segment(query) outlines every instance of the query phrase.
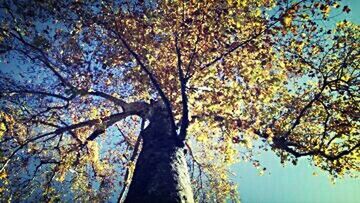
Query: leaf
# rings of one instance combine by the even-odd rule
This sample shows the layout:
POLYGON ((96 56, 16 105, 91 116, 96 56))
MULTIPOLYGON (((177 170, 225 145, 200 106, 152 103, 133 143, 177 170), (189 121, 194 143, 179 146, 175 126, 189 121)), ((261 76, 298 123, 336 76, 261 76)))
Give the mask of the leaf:
POLYGON ((287 15, 283 16, 283 17, 281 21, 282 25, 286 28, 287 28, 291 27, 293 18, 291 15, 287 15))
POLYGON ((324 16, 328 16, 331 11, 331 7, 328 5, 324 5, 319 9, 321 9, 324 16))
POLYGON ((6 130, 6 126, 4 122, 1 122, 0 125, 0 140, 4 134, 5 133, 7 129, 6 130))
POLYGON ((7 170, 2 170, 0 173, 0 180, 6 179, 8 175, 6 171, 7 170))

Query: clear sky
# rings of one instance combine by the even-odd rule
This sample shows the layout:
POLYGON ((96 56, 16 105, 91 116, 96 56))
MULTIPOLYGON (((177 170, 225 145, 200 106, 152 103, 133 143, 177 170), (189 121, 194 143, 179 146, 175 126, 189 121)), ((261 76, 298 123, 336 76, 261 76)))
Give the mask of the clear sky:
POLYGON ((305 159, 300 159, 298 165, 294 166, 290 163, 283 167, 280 163, 280 161, 273 152, 265 152, 259 157, 264 166, 267 167, 267 171, 263 176, 259 176, 259 172, 249 163, 241 163, 237 164, 234 171, 235 171, 237 175, 235 179, 238 184, 241 201, 243 203, 358 203, 360 199, 360 183, 359 179, 346 178, 337 180, 336 184, 332 184, 327 174, 318 170, 314 167, 310 166, 309 162, 305 159), (317 176, 313 176, 313 172, 317 172, 317 176))
MULTIPOLYGON (((234 179, 238 184, 241 201, 243 203, 360 203, 360 180, 348 178, 337 180, 335 186, 331 183, 327 173, 318 170, 310 165, 306 158, 300 159, 298 165, 294 166, 290 163, 283 167, 280 163, 280 159, 272 152, 264 152, 259 158, 268 171, 263 176, 259 176, 259 172, 249 163, 240 163, 233 167, 237 175, 234 179), (318 176, 314 176, 313 172, 317 172, 318 176)), ((360 25, 360 0, 345 0, 340 4, 347 5, 353 10, 346 16, 341 16, 360 25)), ((334 24, 336 19, 333 20, 334 24)))

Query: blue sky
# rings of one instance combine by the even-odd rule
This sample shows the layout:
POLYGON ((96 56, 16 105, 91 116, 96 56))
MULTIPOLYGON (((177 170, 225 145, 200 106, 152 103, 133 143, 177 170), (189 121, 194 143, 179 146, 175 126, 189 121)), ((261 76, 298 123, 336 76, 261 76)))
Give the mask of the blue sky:
MULTIPOLYGON (((234 170, 237 174, 234 180, 238 184, 241 201, 243 203, 356 203, 360 202, 360 183, 359 179, 343 178, 345 179, 337 179, 336 184, 332 184, 326 172, 320 171, 314 167, 310 166, 309 161, 305 159, 300 159, 298 165, 287 164, 285 167, 280 164, 280 159, 276 157, 275 153, 271 152, 263 152, 259 157, 260 160, 267 169, 266 173, 262 176, 259 176, 259 172, 253 167, 251 163, 239 163, 234 166, 234 170), (317 172, 317 176, 313 176, 313 172, 317 172)), ((352 10, 348 15, 332 20, 333 23, 344 17, 351 22, 360 23, 360 0, 344 0, 341 5, 348 5, 352 10)))

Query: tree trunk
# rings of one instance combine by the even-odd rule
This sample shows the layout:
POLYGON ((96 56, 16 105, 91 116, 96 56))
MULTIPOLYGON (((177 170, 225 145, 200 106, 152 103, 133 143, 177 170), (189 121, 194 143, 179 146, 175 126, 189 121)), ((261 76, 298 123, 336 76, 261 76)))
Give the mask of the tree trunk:
POLYGON ((151 110, 149 118, 150 123, 141 133, 143 140, 143 146, 137 161, 133 176, 125 202, 129 203, 154 202, 194 202, 187 165, 185 159, 183 147, 180 147, 175 137, 172 133, 170 121, 169 117, 164 108, 156 107, 151 110))

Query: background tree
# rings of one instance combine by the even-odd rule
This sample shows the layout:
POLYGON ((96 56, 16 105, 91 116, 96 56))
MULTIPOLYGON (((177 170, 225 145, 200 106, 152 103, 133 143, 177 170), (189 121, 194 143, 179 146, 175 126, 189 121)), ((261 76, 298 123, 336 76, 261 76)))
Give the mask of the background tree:
POLYGON ((153 200, 193 202, 193 196, 196 201, 224 201, 227 197, 237 200, 236 187, 229 178, 229 166, 240 160, 250 161, 260 170, 265 170, 253 156, 255 149, 273 150, 285 162, 296 164, 298 158, 307 157, 316 166, 329 172, 334 178, 346 175, 354 176, 359 169, 359 26, 343 20, 332 28, 327 27, 332 8, 338 13, 349 12, 350 8, 332 0, 306 1, 270 0, 212 1, 52 1, 2 0, 0 4, 1 11, 0 32, 0 52, 3 61, 19 68, 3 71, 0 82, 1 96, 0 112, 1 116, 1 198, 18 200, 35 198, 48 201, 63 199, 74 200, 98 200, 123 201, 126 193, 128 202, 153 200))

